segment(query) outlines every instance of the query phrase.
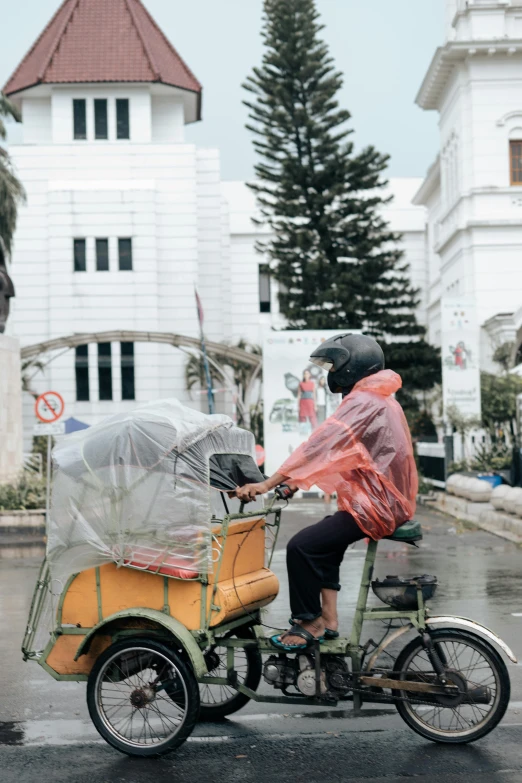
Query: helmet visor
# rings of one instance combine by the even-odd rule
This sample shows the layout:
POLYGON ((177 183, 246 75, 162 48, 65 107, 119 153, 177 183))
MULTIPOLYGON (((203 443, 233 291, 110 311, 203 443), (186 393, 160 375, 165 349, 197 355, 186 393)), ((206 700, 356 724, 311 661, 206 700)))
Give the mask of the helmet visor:
POLYGON ((327 371, 333 370, 334 366, 333 362, 331 359, 324 357, 310 356, 310 362, 319 367, 327 371))

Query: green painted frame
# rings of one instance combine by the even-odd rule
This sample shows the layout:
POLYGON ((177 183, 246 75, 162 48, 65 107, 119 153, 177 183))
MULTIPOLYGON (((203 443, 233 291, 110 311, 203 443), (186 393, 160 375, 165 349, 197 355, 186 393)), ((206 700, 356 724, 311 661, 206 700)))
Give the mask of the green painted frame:
MULTIPOLYGON (((318 648, 319 656, 332 654, 350 657, 352 664, 352 674, 361 674, 364 652, 360 644, 365 621, 384 620, 407 620, 411 629, 415 629, 421 632, 425 629, 428 611, 425 607, 421 588, 417 589, 418 609, 410 611, 403 611, 385 608, 368 608, 367 604, 377 553, 378 541, 369 541, 362 574, 352 629, 349 638, 340 638, 322 643, 318 648)), ((253 701, 271 703, 311 705, 324 704, 323 700, 298 696, 271 696, 258 693, 235 681, 235 674, 233 666, 233 653, 236 648, 256 647, 262 654, 279 654, 280 650, 272 645, 270 638, 277 630, 266 634, 259 625, 255 626, 256 638, 251 640, 221 638, 219 628, 212 633, 212 643, 227 648, 227 677, 201 677, 197 680, 203 684, 214 684, 227 685, 246 695, 253 701)), ((360 709, 362 702, 360 693, 353 693, 353 705, 355 710, 360 709)))

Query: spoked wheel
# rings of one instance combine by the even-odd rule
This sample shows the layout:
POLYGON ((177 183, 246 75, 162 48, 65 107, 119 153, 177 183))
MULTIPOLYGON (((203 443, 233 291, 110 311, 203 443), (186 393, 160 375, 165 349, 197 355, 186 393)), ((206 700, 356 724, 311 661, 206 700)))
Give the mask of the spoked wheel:
POLYGON ((99 656, 90 674, 87 686, 87 702, 91 718, 97 730, 107 742, 122 752, 135 756, 159 756, 174 750, 187 739, 197 722, 199 710, 199 692, 197 682, 191 670, 178 654, 165 644, 151 640, 134 639, 122 641, 112 645, 99 656))
MULTIPOLYGON (((491 645, 474 634, 455 629, 441 629, 430 632, 437 651, 446 668, 448 681, 459 688, 455 694, 427 696, 403 691, 399 693, 403 700, 396 702, 397 710, 405 722, 417 733, 431 740, 443 743, 468 743, 479 739, 492 731, 505 714, 510 699, 510 681, 507 669, 501 657, 491 645), (428 703, 415 703, 421 701, 428 703)), ((436 683, 436 675, 420 638, 416 638, 403 649, 394 665, 397 679, 436 683)))
MULTIPOLYGON (((249 702, 250 698, 227 685, 206 684, 200 683, 200 698, 201 704, 200 719, 208 721, 219 720, 238 711, 249 702)), ((235 648, 235 670, 238 676, 238 681, 253 690, 257 690, 262 674, 262 660, 261 655, 255 647, 235 648)), ((227 677, 227 647, 217 645, 209 649, 205 654, 210 677, 227 677)), ((225 638, 256 638, 251 630, 242 630, 240 636, 235 633, 227 634, 225 638)))

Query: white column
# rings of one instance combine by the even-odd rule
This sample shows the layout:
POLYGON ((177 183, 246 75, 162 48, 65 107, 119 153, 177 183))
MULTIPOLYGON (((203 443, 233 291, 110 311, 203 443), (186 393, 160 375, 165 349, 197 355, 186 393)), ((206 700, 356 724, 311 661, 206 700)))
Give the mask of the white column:
POLYGON ((18 340, 0 333, 0 431, 1 435, 0 444, 0 483, 5 483, 15 480, 22 468, 23 462, 23 434, 20 347, 18 340))
POLYGON ((112 373, 112 379, 113 401, 116 402, 121 402, 122 398, 121 377, 121 344, 118 342, 111 342, 111 349, 112 373))
POLYGON ((98 375, 98 348, 97 344, 91 343, 88 346, 88 357, 89 379, 89 394, 90 402, 99 402, 98 375))

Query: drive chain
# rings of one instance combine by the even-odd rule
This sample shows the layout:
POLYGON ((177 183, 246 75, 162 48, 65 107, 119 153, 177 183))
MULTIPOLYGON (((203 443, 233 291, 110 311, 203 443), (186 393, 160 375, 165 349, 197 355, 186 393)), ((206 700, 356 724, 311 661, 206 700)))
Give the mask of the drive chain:
MULTIPOLYGON (((434 701, 429 701, 425 699, 406 696, 391 695, 389 696, 383 693, 383 703, 393 703, 398 701, 407 702, 411 704, 426 705, 434 706, 434 701)), ((369 693, 369 687, 380 687, 378 686, 356 687, 355 685, 347 683, 346 687, 353 693, 359 693, 363 695, 369 693)), ((385 674, 390 677, 404 672, 393 671, 386 671, 385 674)), ((364 676, 369 676, 370 672, 361 672, 360 674, 364 676)), ((459 691, 454 695, 465 695, 465 692, 459 691)), ((351 678, 351 675, 346 675, 350 678, 351 678)))

